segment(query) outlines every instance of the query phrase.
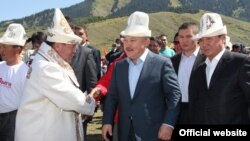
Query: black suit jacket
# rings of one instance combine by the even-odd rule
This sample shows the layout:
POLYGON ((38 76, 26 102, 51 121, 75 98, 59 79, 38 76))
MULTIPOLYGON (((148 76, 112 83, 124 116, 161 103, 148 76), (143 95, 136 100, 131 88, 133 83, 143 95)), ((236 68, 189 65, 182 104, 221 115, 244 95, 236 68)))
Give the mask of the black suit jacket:
POLYGON ((95 47, 91 46, 90 44, 86 44, 86 47, 92 50, 92 55, 93 53, 94 60, 96 64, 97 79, 99 80, 101 77, 101 55, 100 50, 95 47))
POLYGON ((190 109, 192 117, 192 122, 195 124, 250 124, 250 120, 248 112, 250 105, 250 57, 248 56, 237 53, 232 53, 226 50, 217 65, 211 79, 209 88, 207 87, 206 76, 206 71, 205 73, 206 66, 205 62, 199 65, 193 76, 193 81, 190 82, 190 86, 189 93, 192 97, 190 99, 190 109))
POLYGON ((96 65, 93 55, 92 50, 88 48, 85 46, 78 45, 77 48, 76 54, 74 56, 71 61, 71 65, 74 71, 80 86, 80 88, 83 92, 87 91, 89 93, 95 86, 97 82, 97 78, 96 65))
POLYGON ((164 123, 174 126, 179 112, 180 91, 178 86, 177 77, 172 65, 170 59, 155 54, 149 51, 143 66, 135 91, 133 99, 131 99, 129 87, 128 74, 129 65, 126 59, 120 61, 116 63, 113 72, 111 84, 109 88, 105 103, 104 112, 103 124, 113 124, 113 118, 118 104, 119 116, 119 127, 118 131, 119 135, 119 141, 128 141, 128 135, 132 120, 134 130, 137 135, 141 137, 143 141, 147 140, 152 141, 157 141, 158 133, 160 126, 164 123))

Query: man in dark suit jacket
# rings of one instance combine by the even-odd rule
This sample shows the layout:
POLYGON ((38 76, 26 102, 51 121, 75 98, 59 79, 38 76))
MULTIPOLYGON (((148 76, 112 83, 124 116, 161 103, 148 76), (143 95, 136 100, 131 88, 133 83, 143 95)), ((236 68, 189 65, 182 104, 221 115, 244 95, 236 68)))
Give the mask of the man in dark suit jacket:
POLYGON ((96 64, 94 58, 92 48, 91 50, 88 46, 90 45, 87 43, 86 42, 86 37, 84 29, 79 26, 79 28, 76 27, 78 27, 77 25, 74 29, 74 33, 81 38, 82 38, 82 41, 77 47, 76 53, 72 59, 71 63, 72 67, 74 70, 80 85, 81 89, 83 92, 86 91, 89 93, 95 86, 97 82, 97 77, 96 64))
POLYGON ((142 12, 134 12, 129 18, 128 26, 124 31, 124 50, 127 54, 128 58, 116 63, 113 73, 110 87, 107 96, 105 103, 102 133, 104 139, 108 141, 107 136, 112 134, 112 124, 117 105, 119 112, 118 135, 119 141, 143 141, 148 140, 152 141, 165 140, 170 140, 172 133, 179 111, 180 91, 178 86, 177 77, 172 66, 170 59, 157 55, 148 50, 147 47, 150 42, 151 31, 148 28, 149 18, 147 14, 142 12))
POLYGON ((75 73, 80 86, 80 88, 83 92, 87 91, 87 93, 91 93, 90 92, 95 86, 97 81, 96 66, 92 52, 93 51, 85 46, 79 45, 78 44, 76 53, 74 56, 71 61, 71 65, 75 73))
POLYGON ((94 46, 90 44, 88 36, 87 29, 85 26, 74 26, 74 29, 77 33, 78 31, 78 36, 82 38, 82 42, 84 43, 81 43, 85 45, 84 46, 92 50, 92 52, 96 66, 96 72, 98 81, 101 77, 101 55, 100 50, 95 47, 94 46))
POLYGON ((197 41, 192 40, 192 37, 199 32, 199 28, 198 28, 197 24, 196 24, 192 22, 186 22, 181 25, 178 30, 178 37, 179 45, 181 48, 182 52, 177 54, 171 58, 174 68, 178 76, 178 80, 180 87, 181 92, 182 94, 181 103, 181 107, 179 117, 177 123, 177 124, 181 125, 185 124, 189 124, 190 119, 189 118, 189 94, 188 92, 190 77, 193 73, 197 66, 203 61, 205 57, 201 55, 199 51, 199 47, 197 43, 197 41))
MULTIPOLYGON (((84 29, 80 27, 76 26, 75 28, 74 26, 74 33, 78 36, 82 38, 82 42, 77 46, 76 54, 74 56, 71 61, 71 65, 74 71, 80 86, 80 88, 83 92, 87 91, 87 93, 90 93, 91 91, 95 86, 97 82, 97 70, 96 65, 97 67, 93 54, 93 50, 88 47, 91 46, 87 43, 86 42, 86 37, 84 29)), ((85 119, 84 123, 83 121, 84 135, 84 141, 87 141, 87 137, 86 133, 87 129, 87 123, 93 118, 91 117, 84 117, 85 119)))
POLYGON ((100 50, 93 46, 88 43, 86 46, 88 48, 92 50, 92 52, 96 66, 97 79, 99 80, 102 76, 101 75, 101 55, 100 50))
POLYGON ((201 19, 201 31, 196 35, 194 39, 198 39, 200 44, 201 52, 207 57, 204 63, 200 64, 195 72, 194 71, 193 79, 190 83, 190 89, 189 93, 191 94, 190 103, 190 110, 192 113, 193 124, 207 124, 211 125, 216 124, 250 124, 250 119, 248 111, 250 106, 250 57, 242 54, 232 53, 225 49, 226 36, 227 32, 226 26, 223 25, 220 15, 216 13, 205 13, 201 19))

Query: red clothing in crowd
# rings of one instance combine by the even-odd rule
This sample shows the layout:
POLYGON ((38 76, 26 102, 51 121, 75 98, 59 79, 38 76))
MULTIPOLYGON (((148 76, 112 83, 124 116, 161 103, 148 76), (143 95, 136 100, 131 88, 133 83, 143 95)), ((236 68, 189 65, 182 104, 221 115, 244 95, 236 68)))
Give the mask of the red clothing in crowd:
MULTIPOLYGON (((112 77, 112 75, 115 63, 127 57, 125 53, 123 55, 118 58, 114 60, 115 61, 111 63, 107 71, 104 75, 98 82, 96 86, 97 87, 101 89, 101 96, 106 96, 108 89, 109 88, 112 77)), ((114 122, 117 123, 118 121, 118 110, 115 115, 114 122)))

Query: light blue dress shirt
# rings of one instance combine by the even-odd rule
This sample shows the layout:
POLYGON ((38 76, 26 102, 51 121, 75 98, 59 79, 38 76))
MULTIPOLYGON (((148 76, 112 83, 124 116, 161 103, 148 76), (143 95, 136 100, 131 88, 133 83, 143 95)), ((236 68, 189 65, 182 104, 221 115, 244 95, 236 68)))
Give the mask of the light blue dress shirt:
POLYGON ((140 76, 141 71, 143 67, 146 57, 148 53, 148 49, 146 49, 142 55, 137 59, 136 64, 133 63, 131 59, 127 58, 127 60, 129 64, 129 68, 128 72, 129 86, 131 99, 133 98, 136 87, 140 76))

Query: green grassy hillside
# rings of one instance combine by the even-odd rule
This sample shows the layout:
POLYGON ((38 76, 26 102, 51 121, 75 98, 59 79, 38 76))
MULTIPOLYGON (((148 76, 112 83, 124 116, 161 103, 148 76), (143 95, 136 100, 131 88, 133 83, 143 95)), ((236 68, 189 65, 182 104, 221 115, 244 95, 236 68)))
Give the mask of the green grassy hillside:
MULTIPOLYGON (((192 21, 197 23, 198 25, 201 16, 205 12, 203 11, 197 14, 187 14, 189 13, 180 14, 169 12, 164 12, 154 13, 150 14, 150 28, 152 31, 153 36, 159 35, 159 34, 163 33, 168 35, 170 41, 172 41, 174 35, 180 25, 184 22, 192 21)), ((126 28, 127 21, 128 17, 123 17, 119 18, 109 19, 95 23, 88 24, 87 27, 88 27, 88 31, 91 43, 95 45, 96 47, 101 48, 110 48, 112 43, 116 37, 118 37, 120 32, 124 29, 126 28)), ((228 17, 224 16, 222 16, 224 24, 227 25, 228 30, 228 34, 231 38, 232 43, 239 42, 243 43, 249 46, 250 44, 250 23, 248 22, 242 21, 228 17)))
MULTIPOLYGON (((102 19, 98 22, 91 23, 87 24, 88 32, 91 43, 101 50, 103 54, 102 48, 110 49, 113 42, 119 35, 120 32, 126 28, 127 21, 128 17, 119 17, 121 18, 102 19)), ((196 14, 184 13, 181 14, 169 12, 162 12, 154 13, 150 14, 150 27, 153 36, 159 35, 163 33, 168 35, 169 41, 171 42, 175 33, 180 25, 184 22, 192 21, 198 24, 201 17, 204 12, 204 10, 196 14)), ((250 47, 250 23, 248 22, 239 20, 224 16, 222 16, 224 24, 227 25, 228 30, 228 34, 231 38, 232 43, 240 42, 250 47)), ((36 31, 46 31, 48 27, 32 27, 26 30, 29 35, 36 31)), ((78 22, 77 24, 81 25, 84 18, 73 19, 78 22)), ((1 34, 6 29, 0 29, 1 34)))
MULTIPOLYGON (((126 16, 133 12, 137 10, 143 11, 148 13, 166 11, 171 12, 184 13, 188 12, 189 13, 197 13, 201 10, 212 11, 228 16, 247 21, 250 21, 250 0, 85 0, 79 3, 65 8, 61 8, 62 12, 66 15, 72 18, 83 18, 83 17, 87 18, 95 16, 100 17, 115 17, 126 16)), ((50 18, 47 18, 51 15, 53 15, 53 9, 46 9, 42 11, 19 19, 11 19, 4 21, 0 21, 0 27, 6 27, 9 22, 15 22, 22 23, 26 27, 44 26, 48 26, 50 22, 50 18)))

